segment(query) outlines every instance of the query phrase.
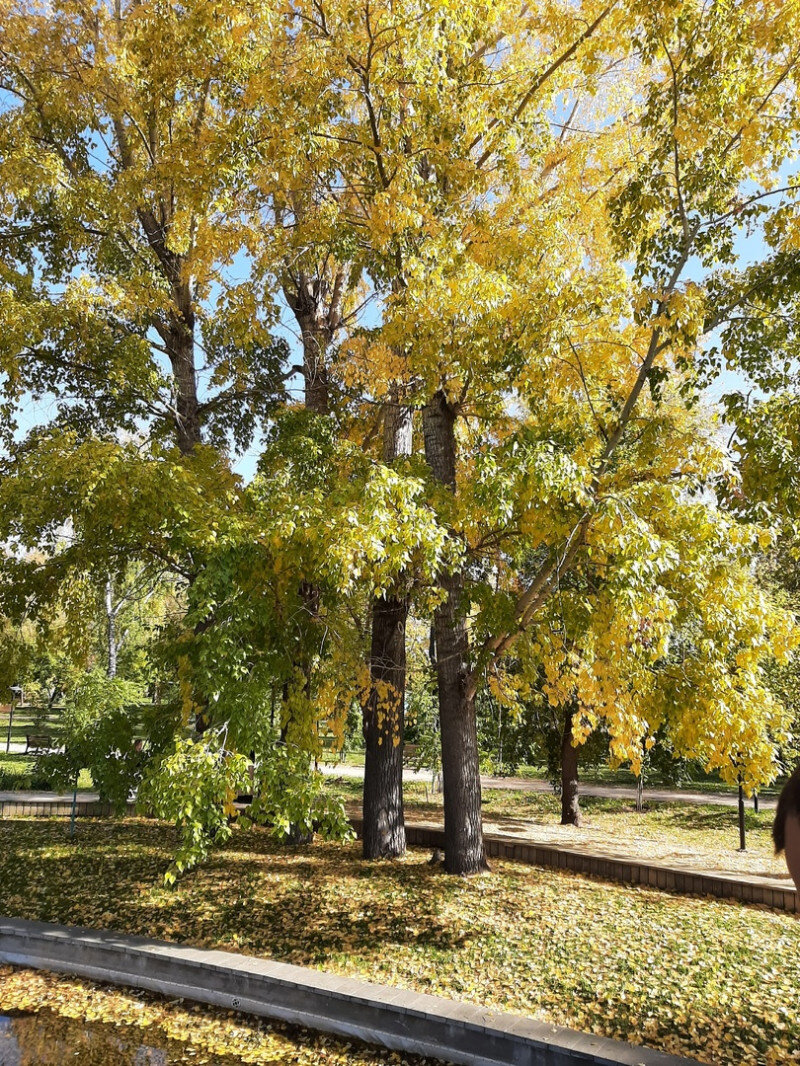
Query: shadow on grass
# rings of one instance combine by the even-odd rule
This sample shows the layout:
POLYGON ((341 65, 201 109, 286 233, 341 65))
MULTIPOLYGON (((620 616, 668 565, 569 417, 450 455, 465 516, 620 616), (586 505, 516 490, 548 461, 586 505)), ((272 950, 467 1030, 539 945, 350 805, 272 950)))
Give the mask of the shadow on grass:
POLYGON ((0 911, 11 916, 76 925, 96 926, 179 942, 223 946, 313 965, 323 964, 332 954, 357 950, 365 956, 379 956, 393 945, 447 952, 457 950, 478 935, 479 926, 468 925, 445 905, 463 886, 423 860, 398 863, 360 861, 359 844, 282 847, 257 830, 240 833, 206 863, 181 879, 173 891, 161 886, 176 836, 170 827, 147 822, 81 823, 75 844, 70 844, 64 824, 17 820, 0 824, 0 911))
MULTIPOLYGON (((678 829, 726 832, 727 834, 738 829, 738 810, 733 807, 696 806, 681 804, 660 805, 657 811, 660 823, 678 829)), ((775 814, 770 811, 759 812, 745 811, 745 832, 762 831, 770 828, 775 814)))

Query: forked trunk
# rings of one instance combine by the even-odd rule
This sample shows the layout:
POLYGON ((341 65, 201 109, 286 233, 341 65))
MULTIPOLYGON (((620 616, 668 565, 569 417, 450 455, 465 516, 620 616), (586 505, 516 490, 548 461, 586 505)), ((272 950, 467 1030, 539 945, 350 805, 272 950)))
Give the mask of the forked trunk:
POLYGON ((579 802, 579 781, 578 774, 579 748, 573 745, 573 714, 568 712, 566 719, 562 736, 561 759, 561 824, 581 827, 582 817, 579 802))
MULTIPOLYGON (((467 633, 464 573, 440 574, 439 583, 446 595, 434 614, 439 711, 442 747, 442 767, 444 800, 445 868, 451 874, 472 874, 487 869, 482 830, 481 791, 475 705, 470 686, 469 639, 467 633)), ((455 461, 455 413, 440 391, 423 410, 423 425, 426 459, 434 479, 454 492, 456 484, 455 461)))

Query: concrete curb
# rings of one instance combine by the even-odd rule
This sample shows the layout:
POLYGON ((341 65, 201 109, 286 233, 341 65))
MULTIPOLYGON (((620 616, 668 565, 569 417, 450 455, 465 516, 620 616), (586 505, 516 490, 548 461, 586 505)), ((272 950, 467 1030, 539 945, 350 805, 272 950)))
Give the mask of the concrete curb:
POLYGON ((275 1019, 401 1051, 470 1066, 694 1066, 696 1061, 450 1000, 372 984, 283 963, 220 951, 203 950, 110 932, 0 918, 0 962, 73 975, 107 983, 130 986, 275 1019))
MULTIPOLYGON (((51 800, 33 799, 26 801, 0 799, 0 820, 15 818, 35 817, 48 818, 62 818, 71 816, 73 806, 71 797, 59 796, 51 800)), ((117 816, 112 804, 96 799, 86 799, 79 796, 75 804, 76 817, 110 818, 117 816)), ((132 817, 136 812, 136 803, 128 801, 125 814, 132 817)))

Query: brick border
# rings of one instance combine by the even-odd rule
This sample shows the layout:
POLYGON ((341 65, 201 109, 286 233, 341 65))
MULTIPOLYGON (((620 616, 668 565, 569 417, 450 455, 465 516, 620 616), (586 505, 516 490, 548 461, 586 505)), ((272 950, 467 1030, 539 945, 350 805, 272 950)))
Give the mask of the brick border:
POLYGON ((321 971, 221 951, 203 950, 110 932, 0 918, 0 962, 79 976, 116 985, 125 985, 272 1018, 399 1051, 424 1055, 465 1066, 686 1066, 698 1066, 689 1059, 447 999, 335 976, 321 971))
MULTIPOLYGON (((487 858, 497 858, 556 869, 563 869, 621 883, 650 887, 671 893, 716 897, 793 913, 800 912, 797 890, 792 887, 777 887, 723 875, 678 868, 655 862, 645 863, 636 859, 613 858, 602 854, 536 843, 494 834, 484 834, 487 858)), ((443 829, 406 822, 406 842, 411 846, 444 848, 444 834, 443 829)), ((357 834, 361 836, 362 820, 353 818, 351 822, 357 834)))

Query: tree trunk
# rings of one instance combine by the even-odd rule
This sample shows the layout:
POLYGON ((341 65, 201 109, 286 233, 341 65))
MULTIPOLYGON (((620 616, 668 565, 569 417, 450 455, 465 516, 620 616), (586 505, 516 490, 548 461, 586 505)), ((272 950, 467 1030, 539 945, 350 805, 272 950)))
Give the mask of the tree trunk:
MULTIPOLYGON (((445 868, 449 873, 470 874, 487 869, 482 830, 481 792, 475 704, 470 683, 469 640, 467 631, 463 571, 441 574, 438 582, 447 596, 434 613, 439 712, 441 730, 445 842, 445 868)), ((455 413, 440 391, 423 410, 423 426, 426 460, 435 480, 455 493, 455 413)))
POLYGON ((115 678, 117 671, 118 649, 116 630, 116 616, 113 601, 113 581, 110 574, 106 580, 105 593, 105 601, 107 632, 107 649, 108 653, 107 670, 107 676, 111 679, 115 678))
POLYGON ((327 362, 328 349, 339 324, 344 281, 344 272, 341 267, 330 280, 301 272, 295 276, 287 277, 283 285, 284 296, 294 315, 300 329, 303 352, 304 404, 308 410, 320 414, 327 414, 330 409, 330 386, 327 362))
POLYGON ((156 319, 153 323, 165 345, 170 363, 174 384, 174 402, 173 417, 177 446, 187 456, 202 439, 202 418, 197 390, 197 376, 195 360, 195 315, 193 303, 192 280, 186 275, 186 258, 168 249, 166 236, 168 224, 163 217, 160 222, 153 208, 140 208, 138 212, 139 219, 149 244, 159 263, 163 275, 170 285, 173 304, 165 320, 156 319))
POLYGON ((329 332, 325 325, 310 315, 301 315, 298 319, 301 330, 303 350, 304 398, 305 408, 319 414, 327 414, 330 407, 328 370, 326 364, 326 353, 330 339, 329 332))
MULTIPOLYGON (((365 740, 365 768, 363 798, 363 855, 367 859, 397 857, 405 855, 406 845, 403 806, 403 753, 406 676, 406 651, 405 634, 409 605, 408 596, 388 593, 373 601, 370 659, 370 688, 363 710, 363 728, 365 740)), ((384 411, 383 461, 388 464, 401 455, 411 454, 412 422, 410 410, 396 402, 389 402, 384 411)))
POLYGON ((573 713, 568 711, 562 736, 561 757, 561 825, 581 826, 582 818, 579 802, 579 781, 578 774, 579 748, 573 745, 573 733, 572 729, 573 713))
POLYGON ((172 287, 178 312, 172 316, 167 336, 167 345, 175 386, 175 423, 177 444, 183 454, 189 454, 201 441, 201 419, 198 400, 195 358, 195 318, 189 285, 181 281, 172 287))
POLYGON ((404 712, 406 670, 405 630, 409 604, 408 598, 385 595, 373 603, 370 663, 371 684, 369 694, 364 706, 365 766, 363 797, 363 856, 369 859, 403 856, 406 849, 402 788, 404 712))

